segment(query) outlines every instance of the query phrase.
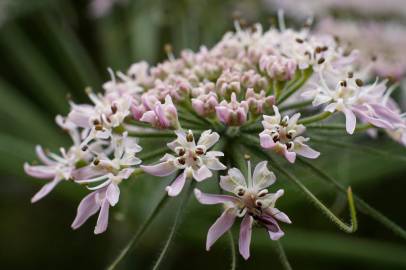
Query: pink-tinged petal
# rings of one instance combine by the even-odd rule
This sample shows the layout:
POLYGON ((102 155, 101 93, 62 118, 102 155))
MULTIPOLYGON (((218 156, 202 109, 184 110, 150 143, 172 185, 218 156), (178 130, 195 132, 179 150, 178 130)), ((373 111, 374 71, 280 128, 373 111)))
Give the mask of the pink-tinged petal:
POLYGON ((82 112, 76 110, 72 110, 68 115, 68 117, 67 118, 76 125, 83 128, 87 128, 90 127, 89 122, 89 116, 82 112))
POLYGON ((55 187, 58 183, 62 181, 61 179, 55 179, 46 184, 32 197, 31 202, 32 203, 34 203, 38 201, 50 193, 55 187))
POLYGON ((334 113, 336 111, 338 104, 336 103, 331 103, 327 105, 324 110, 329 112, 334 113))
POLYGON ((216 158, 208 158, 206 161, 206 166, 211 170, 225 170, 227 167, 223 164, 216 158))
POLYGON ((182 190, 185 184, 186 180, 186 173, 184 170, 171 184, 171 185, 166 187, 165 189, 167 192, 169 196, 174 197, 178 195, 182 190))
POLYGON ((236 216, 234 212, 234 209, 226 209, 222 214, 215 222, 210 228, 207 235, 206 246, 206 250, 209 251, 212 245, 226 232, 231 228, 234 223, 236 216))
POLYGON ((355 130, 356 124, 356 117, 354 113, 349 109, 344 109, 343 112, 345 114, 346 122, 346 130, 348 134, 353 134, 355 130))
POLYGON ((296 158, 296 154, 295 152, 287 151, 286 148, 283 152, 284 157, 291 163, 294 163, 296 158))
POLYGON ((47 166, 32 166, 27 163, 24 164, 24 169, 26 173, 27 174, 33 177, 38 178, 47 179, 54 178, 55 176, 55 169, 51 167, 47 166))
POLYGON ((232 196, 226 195, 209 194, 201 192, 199 189, 194 189, 194 193, 197 200, 202 204, 210 205, 215 204, 220 204, 230 202, 234 204, 239 203, 241 199, 232 196))
POLYGON ((202 116, 205 114, 204 103, 204 102, 198 99, 194 98, 192 100, 192 106, 197 113, 202 116))
POLYGON ((252 228, 253 218, 249 215, 246 214, 243 219, 240 226, 239 245, 239 251, 243 258, 246 260, 250 257, 250 245, 252 232, 252 228))
POLYGON ((109 202, 111 206, 115 206, 117 203, 119 199, 120 194, 120 190, 117 184, 113 183, 111 183, 107 188, 106 193, 106 197, 109 202))
POLYGON ((109 213, 109 209, 110 205, 108 200, 106 199, 104 200, 103 200, 97 222, 94 232, 96 234, 100 234, 106 231, 108 224, 109 213))
POLYGON ((240 170, 236 168, 229 169, 228 174, 228 175, 220 177, 220 185, 223 190, 234 193, 236 189, 236 188, 241 187, 241 186, 246 188, 247 186, 244 175, 242 174, 240 170))
POLYGON ((106 174, 107 172, 103 170, 100 170, 100 168, 97 168, 93 166, 86 166, 81 168, 80 168, 73 171, 71 175, 72 178, 76 180, 79 179, 90 179, 95 177, 98 176, 106 174))
POLYGON ((98 191, 96 191, 89 194, 85 197, 83 198, 78 207, 77 212, 75 219, 71 225, 72 229, 76 229, 83 225, 87 220, 90 217, 99 211, 100 207, 101 206, 97 203, 96 198, 98 191))
POLYGON ((276 177, 273 172, 270 172, 267 167, 267 161, 262 161, 256 165, 253 175, 253 183, 254 187, 258 190, 261 190, 271 185, 276 181, 276 177))
POLYGON ((260 134, 259 135, 260 139, 260 143, 261 147, 265 148, 266 149, 270 149, 274 147, 275 147, 275 143, 272 138, 269 134, 262 133, 260 134))
POLYGON ((219 120, 224 123, 226 124, 230 122, 230 113, 227 107, 223 106, 219 105, 221 106, 216 106, 216 114, 219 120))
POLYGON ((294 151, 299 155, 303 156, 307 158, 314 159, 318 158, 320 154, 320 152, 316 151, 307 145, 306 144, 298 143, 294 145, 296 146, 295 147, 294 151))
POLYGON ((266 215, 262 215, 259 219, 260 221, 267 229, 271 239, 274 240, 279 240, 284 234, 284 233, 280 228, 276 220, 271 216, 266 215))
POLYGON ((56 162, 52 160, 46 155, 44 150, 43 149, 40 145, 38 145, 35 147, 36 153, 41 162, 45 164, 46 165, 52 165, 56 163, 56 162))
POLYGON ((197 145, 203 145, 208 149, 210 148, 219 140, 220 136, 217 132, 213 132, 210 130, 205 130, 201 135, 197 143, 197 145))
POLYGON ((285 223, 291 224, 292 223, 288 216, 283 212, 276 208, 270 208, 270 212, 273 217, 285 223))
POLYGON ((193 178, 197 181, 199 182, 211 177, 213 175, 211 171, 209 170, 207 166, 203 165, 197 170, 193 170, 193 178))
POLYGON ((167 176, 171 174, 177 170, 177 169, 173 164, 171 161, 164 161, 166 162, 159 163, 155 165, 144 165, 140 166, 144 171, 152 175, 157 176, 164 177, 162 176, 167 176))
POLYGON ((117 174, 119 175, 116 175, 122 179, 127 179, 131 176, 135 169, 131 168, 127 168, 122 170, 117 174))
POLYGON ((155 125, 156 121, 157 123, 156 115, 154 111, 148 111, 144 113, 140 119, 140 121, 146 122, 152 124, 150 125, 155 125))
POLYGON ((165 114, 162 104, 158 103, 157 103, 154 109, 156 115, 159 123, 160 128, 161 127, 166 128, 170 126, 170 123, 165 114))

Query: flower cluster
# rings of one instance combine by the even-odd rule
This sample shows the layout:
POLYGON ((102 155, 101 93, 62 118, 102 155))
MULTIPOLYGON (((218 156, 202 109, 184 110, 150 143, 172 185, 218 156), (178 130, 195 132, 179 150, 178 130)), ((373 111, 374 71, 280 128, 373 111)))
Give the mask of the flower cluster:
POLYGON ((104 92, 97 94, 89 89, 87 93, 93 105, 70 102, 71 109, 67 117, 56 117, 58 125, 69 133, 74 144, 66 149, 61 147, 59 156, 38 146, 36 150, 42 165, 24 165, 26 173, 34 177, 51 180, 31 199, 34 203, 45 197, 61 180, 84 185, 91 191, 79 204, 72 228, 77 229, 90 217, 99 212, 95 233, 102 233, 107 229, 109 210, 118 203, 123 180, 145 173, 160 177, 175 176, 165 190, 170 197, 178 197, 189 180, 218 182, 222 189, 234 195, 210 195, 195 189, 196 199, 203 204, 224 204, 225 211, 209 230, 206 248, 210 248, 215 241, 231 227, 237 217, 241 217, 239 249, 242 256, 248 259, 252 225, 257 224, 268 230, 271 240, 276 240, 284 235, 277 221, 290 223, 290 219, 275 207, 276 200, 284 194, 283 189, 271 194, 267 188, 275 182, 276 176, 268 170, 266 161, 261 161, 264 155, 280 154, 289 161, 285 166, 293 166, 297 155, 312 159, 318 158, 320 154, 309 145, 309 137, 305 134, 307 125, 323 120, 337 112, 345 113, 347 133, 353 134, 356 129, 356 118, 372 127, 384 129, 396 140, 406 144, 406 125, 398 106, 390 97, 391 89, 387 89, 387 81, 364 82, 356 62, 357 53, 340 47, 332 36, 318 36, 305 29, 298 31, 272 28, 264 32, 259 24, 244 30, 236 23, 236 32, 229 32, 212 48, 201 47, 198 52, 183 51, 177 59, 169 51, 169 59, 152 67, 144 62, 134 63, 126 73, 111 72, 111 80, 103 85, 104 92), (236 166, 244 153, 232 154, 241 147, 258 160, 253 175, 249 161, 247 180, 236 166), (143 155, 142 148, 147 149, 151 141, 142 139, 151 135, 153 147, 162 151, 155 155, 148 153, 150 161, 142 164, 143 155), (228 169, 228 175, 219 177, 217 171, 224 172, 228 169), (171 143, 166 139, 176 137, 171 143))

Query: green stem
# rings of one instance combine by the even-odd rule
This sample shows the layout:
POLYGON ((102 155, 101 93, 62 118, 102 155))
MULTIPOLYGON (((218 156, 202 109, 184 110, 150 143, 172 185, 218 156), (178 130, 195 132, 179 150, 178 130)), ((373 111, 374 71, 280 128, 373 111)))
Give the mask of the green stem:
POLYGON ((150 151, 150 152, 143 154, 145 155, 140 154, 139 157, 140 159, 144 161, 152 159, 158 157, 162 156, 162 155, 168 151, 168 150, 165 146, 164 148, 158 149, 154 151, 150 151))
POLYGON ((298 124, 301 124, 306 125, 312 123, 321 121, 327 118, 333 114, 330 112, 325 111, 318 114, 311 116, 303 118, 298 121, 298 124))
POLYGON ((347 190, 347 194, 350 214, 351 220, 351 225, 347 225, 347 224, 343 222, 328 209, 322 202, 318 200, 316 196, 309 190, 292 174, 277 164, 270 155, 271 154, 263 152, 259 146, 259 140, 256 138, 252 138, 252 136, 243 136, 241 142, 242 144, 246 145, 252 149, 257 155, 268 159, 272 161, 272 165, 279 171, 283 174, 301 190, 311 202, 329 218, 334 223, 342 230, 348 233, 354 233, 357 229, 357 224, 356 213, 352 193, 350 186, 347 190))
MULTIPOLYGON (((357 205, 357 208, 363 213, 371 217, 404 239, 406 239, 406 231, 399 226, 367 203, 362 199, 356 195, 354 195, 354 199, 357 205)), ((311 163, 299 157, 298 161, 312 170, 317 175, 322 179, 327 182, 333 184, 335 188, 342 192, 345 192, 345 188, 340 183, 330 176, 311 163)))
POLYGON ((233 236, 231 232, 232 231, 228 231, 229 241, 230 245, 231 257, 231 263, 230 270, 235 270, 236 268, 237 260, 235 244, 233 236))
POLYGON ((165 194, 153 211, 147 219, 141 226, 138 230, 123 249, 116 258, 111 265, 106 269, 110 270, 114 270, 117 266, 130 250, 140 239, 143 234, 144 234, 146 230, 155 218, 159 212, 164 206, 168 200, 168 196, 165 194))
POLYGON ((166 255, 173 240, 176 232, 181 222, 182 216, 183 213, 189 198, 193 191, 196 182, 192 180, 191 184, 190 184, 186 194, 184 194, 184 195, 176 213, 175 219, 170 231, 167 241, 166 241, 162 251, 161 252, 152 269, 157 270, 160 266, 165 256, 166 255))
POLYGON ((275 102, 279 105, 281 104, 286 100, 299 89, 303 86, 308 79, 313 73, 312 69, 310 68, 308 68, 308 69, 300 71, 301 72, 301 76, 300 79, 299 79, 290 85, 289 84, 286 90, 285 88, 282 94, 279 98, 275 97, 277 102, 275 102))
POLYGON ((289 262, 283 247, 280 241, 275 241, 275 248, 279 256, 280 262, 281 260, 282 265, 285 270, 292 270, 292 268, 289 262))
MULTIPOLYGON (((312 125, 307 125, 306 128, 309 129, 317 129, 334 130, 345 130, 345 125, 341 124, 314 124, 312 125)), ((359 124, 361 125, 357 125, 355 130, 358 131, 364 131, 368 129, 373 127, 372 125, 368 124, 359 124)))

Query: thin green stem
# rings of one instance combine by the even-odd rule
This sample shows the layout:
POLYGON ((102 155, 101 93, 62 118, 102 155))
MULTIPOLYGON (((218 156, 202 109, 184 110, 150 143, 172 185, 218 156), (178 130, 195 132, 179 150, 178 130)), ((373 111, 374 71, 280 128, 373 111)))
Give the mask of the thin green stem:
POLYGON ((318 114, 303 118, 298 121, 298 124, 301 124, 306 125, 312 123, 321 121, 327 118, 333 114, 330 112, 325 111, 318 114))
MULTIPOLYGON (((309 129, 314 129, 331 130, 345 130, 345 125, 341 124, 313 124, 311 125, 307 125, 306 128, 309 129)), ((361 125, 357 125, 355 130, 358 131, 364 131, 368 129, 373 127, 372 125, 368 124, 359 124, 361 125)))
POLYGON ((148 152, 149 153, 141 154, 140 153, 139 158, 144 161, 152 159, 158 157, 162 156, 162 155, 168 151, 168 150, 165 146, 164 148, 158 149, 157 150, 148 152))
POLYGON ((165 194, 159 202, 145 222, 144 222, 134 235, 127 244, 122 250, 113 262, 107 269, 112 270, 116 268, 117 266, 122 260, 134 245, 139 241, 141 237, 145 232, 146 230, 153 221, 159 212, 165 205, 168 200, 168 196, 165 194))
MULTIPOLYGON (((363 213, 371 217, 392 231, 396 234, 406 240, 406 231, 399 226, 367 203, 362 199, 356 195, 354 195, 354 199, 356 203, 358 209, 363 213)), ((336 188, 343 193, 347 190, 336 180, 311 163, 299 157, 298 161, 304 165, 312 170, 317 175, 326 182, 330 183, 336 188)))
POLYGON ((183 197, 177 210, 174 222, 171 228, 169 235, 161 252, 152 269, 155 270, 159 269, 159 268, 165 257, 174 238, 176 232, 181 222, 182 216, 184 212, 184 210, 191 195, 193 191, 195 185, 195 181, 192 181, 186 193, 183 197))
POLYGON ((285 270, 292 270, 292 268, 289 262, 283 247, 280 241, 278 240, 279 241, 275 241, 275 249, 277 252, 282 265, 285 270))
POLYGON ((235 242, 232 234, 230 230, 228 232, 230 246, 231 256, 231 263, 230 270, 234 270, 236 269, 237 259, 236 253, 235 242))
POLYGON ((351 220, 351 225, 348 225, 342 221, 333 213, 320 201, 317 198, 314 194, 303 185, 299 179, 288 171, 282 167, 278 165, 268 153, 263 152, 259 146, 259 140, 250 136, 243 136, 241 143, 251 148, 257 155, 268 159, 272 161, 272 166, 283 174, 302 191, 311 202, 320 210, 334 223, 342 230, 348 233, 354 233, 357 229, 357 221, 355 207, 352 194, 352 191, 350 187, 347 190, 347 195, 348 201, 351 220))
POLYGON ((301 72, 301 77, 293 83, 290 85, 288 85, 287 89, 284 89, 284 90, 279 98, 275 97, 277 102, 275 102, 279 105, 281 104, 297 91, 299 89, 300 89, 312 74, 313 72, 311 68, 310 68, 303 71, 299 71, 301 72))

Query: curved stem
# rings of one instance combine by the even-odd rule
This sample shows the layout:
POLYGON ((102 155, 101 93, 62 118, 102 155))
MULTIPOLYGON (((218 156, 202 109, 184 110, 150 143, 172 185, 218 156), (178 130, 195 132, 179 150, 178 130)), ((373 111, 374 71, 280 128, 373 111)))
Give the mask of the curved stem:
POLYGON ((298 119, 298 124, 302 124, 304 125, 312 123, 321 121, 327 118, 333 114, 330 112, 325 111, 318 114, 311 116, 303 118, 299 120, 298 119))
POLYGON ((279 256, 280 262, 281 260, 282 265, 285 270, 292 270, 292 268, 289 262, 283 247, 280 241, 278 240, 279 241, 274 241, 275 243, 275 248, 279 256))
MULTIPOLYGON (((357 208, 363 213, 371 217, 404 239, 406 239, 406 231, 399 226, 377 210, 371 206, 359 197, 354 194, 354 199, 357 205, 357 208)), ((325 181, 334 185, 334 187, 341 191, 341 192, 345 192, 345 189, 340 183, 330 176, 311 163, 299 157, 298 161, 309 168, 314 171, 315 174, 325 181)))
POLYGON ((116 268, 117 266, 130 250, 139 240, 149 226, 155 218, 159 212, 164 206, 168 200, 168 196, 165 194, 159 202, 145 222, 144 222, 138 230, 123 249, 122 250, 113 262, 113 263, 108 266, 107 270, 112 270, 116 268))
POLYGON ((301 73, 301 77, 293 83, 289 85, 288 86, 287 88, 283 90, 282 94, 279 98, 275 99, 278 101, 276 102, 279 106, 281 104, 297 91, 298 89, 304 85, 304 84, 312 74, 313 72, 311 68, 308 68, 308 69, 300 71, 301 73))
POLYGON ((351 225, 348 225, 342 221, 333 213, 320 201, 317 198, 314 194, 303 185, 299 179, 288 171, 278 165, 268 153, 263 152, 259 146, 259 140, 250 136, 243 136, 244 139, 240 141, 242 144, 247 145, 259 156, 266 158, 272 161, 272 166, 283 174, 301 190, 311 202, 329 218, 334 223, 342 230, 348 233, 354 233, 357 229, 357 221, 355 207, 352 194, 352 191, 350 187, 347 190, 347 195, 348 201, 351 220, 351 225))
POLYGON ((288 110, 302 108, 308 106, 312 104, 312 100, 306 100, 304 101, 296 102, 285 106, 281 106, 279 109, 280 112, 286 111, 288 110))
POLYGON ((189 198, 192 193, 193 190, 195 185, 195 181, 192 180, 192 181, 186 193, 183 197, 177 210, 174 222, 171 228, 169 235, 161 252, 152 269, 157 270, 160 266, 165 256, 166 255, 173 240, 176 232, 181 222, 182 216, 183 213, 189 198))
POLYGON ((233 236, 231 232, 232 231, 228 231, 229 240, 230 244, 231 258, 231 264, 230 268, 231 270, 235 270, 236 268, 237 259, 236 252, 235 244, 233 236))
MULTIPOLYGON (((309 129, 315 129, 332 130, 341 130, 345 131, 345 125, 341 124, 315 124, 311 125, 307 125, 306 128, 309 129)), ((364 131, 370 128, 373 128, 373 126, 369 124, 360 124, 358 125, 357 125, 355 130, 358 131, 364 131)))

